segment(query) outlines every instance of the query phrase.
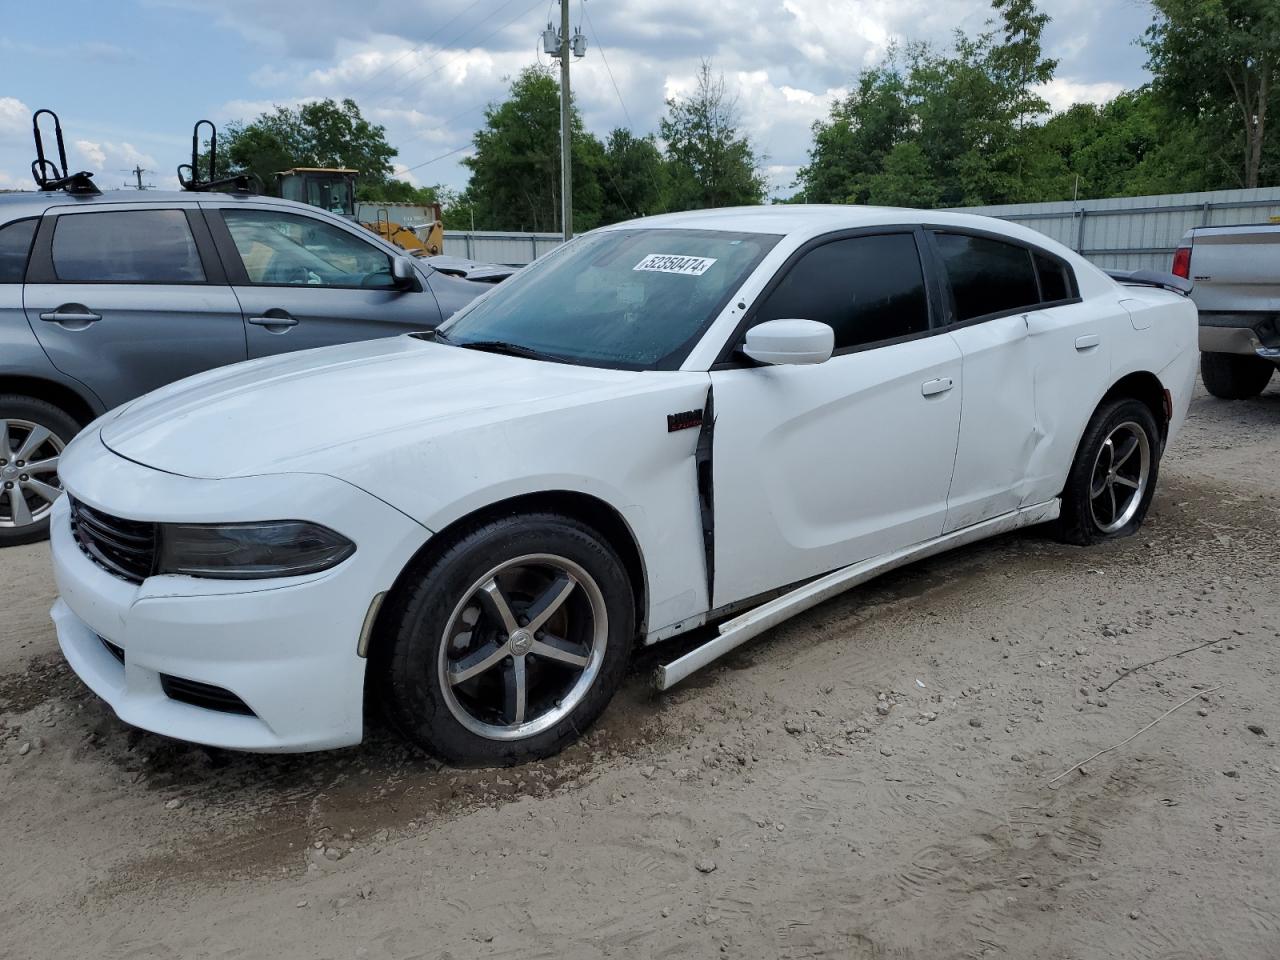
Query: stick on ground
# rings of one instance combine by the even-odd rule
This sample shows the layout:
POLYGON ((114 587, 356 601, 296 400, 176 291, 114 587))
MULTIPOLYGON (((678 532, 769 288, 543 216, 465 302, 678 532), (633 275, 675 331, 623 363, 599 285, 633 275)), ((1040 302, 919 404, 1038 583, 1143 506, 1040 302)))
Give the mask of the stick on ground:
POLYGON ((1157 724, 1188 703, 1200 696, 1206 696, 1219 690, 1221 686, 1196 692, 1165 712, 1150 723, 1123 740, 1098 752, 1059 774, 1049 781, 1047 785, 1051 786, 1059 780, 1093 760, 1128 743, 1157 724))
POLYGON ((1145 663, 1134 666, 1123 671, 1114 679, 1104 686, 1096 688, 1098 692, 1104 692, 1120 680, 1129 675, 1140 670, 1165 660, 1178 657, 1214 644, 1222 642, 1222 638, 1205 642, 1175 653, 1167 655, 1145 663))

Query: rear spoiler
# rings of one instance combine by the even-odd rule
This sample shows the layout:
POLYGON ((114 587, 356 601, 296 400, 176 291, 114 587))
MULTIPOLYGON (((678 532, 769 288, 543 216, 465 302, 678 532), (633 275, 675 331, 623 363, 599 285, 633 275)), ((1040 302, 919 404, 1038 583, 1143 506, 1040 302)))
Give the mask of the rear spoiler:
POLYGON ((1185 295, 1189 294, 1193 288, 1193 283, 1188 279, 1167 272, 1145 269, 1134 271, 1108 270, 1104 271, 1116 281, 1124 284, 1149 286, 1161 288, 1185 295))

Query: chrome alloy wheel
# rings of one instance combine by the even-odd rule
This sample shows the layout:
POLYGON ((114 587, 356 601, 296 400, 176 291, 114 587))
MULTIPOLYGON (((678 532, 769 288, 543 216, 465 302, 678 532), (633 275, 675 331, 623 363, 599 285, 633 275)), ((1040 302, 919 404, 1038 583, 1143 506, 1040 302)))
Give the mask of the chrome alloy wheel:
POLYGON ((63 492, 57 476, 58 461, 65 443, 48 429, 34 422, 20 419, 0 419, 0 528, 22 528, 41 521, 47 517, 55 501, 63 492))
POLYGON ((493 740, 514 740, 532 736, 557 724, 581 702, 592 686, 602 666, 608 635, 608 618, 603 594, 594 579, 579 564, 553 554, 533 554, 509 560, 481 576, 464 594, 446 624, 437 664, 441 691, 452 714, 468 731, 493 740))
POLYGON ((1137 513, 1147 489, 1151 473, 1152 456, 1148 434, 1137 422, 1125 421, 1115 427, 1101 446, 1092 471, 1090 486, 1090 506, 1094 523, 1103 534, 1113 533, 1125 527, 1137 513))

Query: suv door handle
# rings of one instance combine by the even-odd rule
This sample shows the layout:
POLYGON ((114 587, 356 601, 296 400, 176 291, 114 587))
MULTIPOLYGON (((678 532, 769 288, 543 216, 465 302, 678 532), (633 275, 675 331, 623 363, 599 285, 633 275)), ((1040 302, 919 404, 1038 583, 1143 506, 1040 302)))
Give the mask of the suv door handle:
POLYGON ((299 321, 291 316, 285 315, 281 316, 257 316, 248 318, 247 323, 268 328, 268 332, 277 333, 286 333, 287 329, 297 325, 299 321), (272 328, 283 328, 281 329, 270 329, 272 328))
POLYGON ((88 324, 102 319, 100 315, 90 312, 83 308, 76 310, 59 308, 52 312, 41 313, 39 316, 42 321, 60 323, 88 324))
POLYGON ((952 389, 954 385, 952 378, 940 378, 927 381, 922 385, 921 392, 924 397, 929 397, 944 394, 952 389))
POLYGON ((1077 337, 1074 342, 1076 350, 1082 352, 1100 345, 1100 336, 1096 334, 1090 334, 1077 337))

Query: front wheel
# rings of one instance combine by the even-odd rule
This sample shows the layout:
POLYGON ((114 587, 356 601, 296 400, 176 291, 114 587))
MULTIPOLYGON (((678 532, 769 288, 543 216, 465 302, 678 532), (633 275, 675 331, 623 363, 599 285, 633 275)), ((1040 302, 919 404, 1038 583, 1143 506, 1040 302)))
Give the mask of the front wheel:
POLYGON ((1094 415, 1086 429, 1062 495, 1062 509, 1058 529, 1059 537, 1066 542, 1081 545, 1131 535, 1142 525, 1153 496, 1159 469, 1160 435, 1153 413, 1147 405, 1134 399, 1122 399, 1103 405, 1094 415))
POLYGON ((59 408, 39 399, 15 395, 0 395, 0 547, 37 541, 47 537, 53 503, 62 493, 57 471, 61 452, 80 429, 76 421, 59 408))
POLYGON ((385 621, 389 630, 377 664, 391 721, 410 739, 448 761, 461 764, 504 765, 550 756, 578 737, 601 714, 622 680, 634 638, 635 614, 630 580, 616 553, 598 533, 577 521, 549 513, 498 519, 467 534, 394 598, 385 621))

